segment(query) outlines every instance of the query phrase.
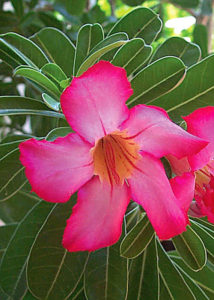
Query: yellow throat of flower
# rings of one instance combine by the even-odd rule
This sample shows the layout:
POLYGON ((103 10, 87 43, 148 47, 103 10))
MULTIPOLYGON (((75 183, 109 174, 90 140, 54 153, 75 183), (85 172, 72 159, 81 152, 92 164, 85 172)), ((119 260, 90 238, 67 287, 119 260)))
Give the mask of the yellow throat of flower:
POLYGON ((211 179, 211 178, 208 166, 206 166, 202 168, 195 172, 196 178, 196 185, 197 185, 202 188, 203 188, 204 185, 208 185, 211 179))
POLYGON ((140 158, 139 149, 140 149, 139 145, 135 143, 132 139, 128 137, 126 131, 116 131, 105 136, 97 141, 94 148, 90 151, 92 151, 94 166, 94 174, 99 176, 101 181, 106 181, 111 184, 123 184, 125 178, 129 178, 131 176, 132 172, 136 165, 136 163, 140 158))

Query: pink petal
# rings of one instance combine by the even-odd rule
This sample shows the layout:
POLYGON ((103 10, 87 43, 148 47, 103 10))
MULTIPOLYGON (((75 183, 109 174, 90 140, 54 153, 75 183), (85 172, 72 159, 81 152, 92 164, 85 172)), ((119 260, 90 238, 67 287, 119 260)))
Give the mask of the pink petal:
POLYGON ((61 106, 67 120, 73 129, 88 141, 93 144, 98 139, 108 133, 117 130, 119 125, 128 117, 128 109, 124 102, 132 95, 132 91, 130 83, 128 81, 125 70, 123 68, 117 67, 106 61, 101 61, 89 69, 79 77, 72 80, 71 85, 61 94, 61 106))
POLYGON ((166 176, 165 171, 159 159, 156 158, 147 153, 143 152, 142 154, 142 158, 137 166, 138 170, 135 170, 132 177, 128 181, 130 185, 131 194, 134 201, 135 201, 142 205, 146 212, 157 234, 160 239, 168 239, 185 231, 188 220, 186 210, 187 204, 190 203, 193 198, 194 186, 194 176, 189 176, 179 179, 174 180, 171 186, 167 177, 166 176), (181 191, 178 194, 178 189, 185 189, 185 191, 181 191), (177 195, 172 192, 175 190, 177 195), (185 192, 187 192, 186 198, 185 196, 185 192))
POLYGON ((214 158, 214 107, 204 107, 206 108, 201 108, 196 110, 192 113, 189 115, 185 117, 183 117, 184 119, 187 123, 187 128, 188 132, 206 140, 210 142, 209 144, 196 155, 190 158, 189 161, 194 171, 200 168, 201 168, 206 164, 212 159, 214 158))
POLYGON ((73 209, 71 217, 67 220, 67 224, 63 238, 63 246, 69 251, 93 251, 100 248, 109 246, 117 242, 121 234, 123 218, 129 201, 129 191, 126 185, 116 185, 111 188, 111 185, 107 184, 102 184, 96 176, 83 187, 79 190, 77 203, 73 209))
POLYGON ((179 159, 172 155, 167 155, 166 157, 169 162, 171 166, 172 170, 175 174, 180 176, 181 175, 184 173, 192 171, 191 170, 191 168, 187 157, 186 157, 179 159))
POLYGON ((196 153, 206 146, 207 142, 204 141, 195 136, 191 135, 175 124, 170 120, 166 112, 162 109, 157 107, 151 106, 141 105, 137 105, 130 110, 130 115, 128 119, 122 124, 121 129, 127 129, 129 136, 135 137, 135 141, 140 145, 142 150, 149 153, 159 158, 168 154, 172 154, 178 158, 181 158, 188 155, 196 153))
POLYGON ((76 134, 71 133, 65 137, 61 137, 52 142, 49 142, 45 140, 40 141, 33 139, 31 139, 20 144, 19 148, 21 153, 20 159, 22 164, 26 167, 25 172, 34 192, 40 197, 49 202, 64 202, 68 200, 72 194, 93 176, 93 171, 92 158, 90 152, 91 145, 85 142, 76 134))

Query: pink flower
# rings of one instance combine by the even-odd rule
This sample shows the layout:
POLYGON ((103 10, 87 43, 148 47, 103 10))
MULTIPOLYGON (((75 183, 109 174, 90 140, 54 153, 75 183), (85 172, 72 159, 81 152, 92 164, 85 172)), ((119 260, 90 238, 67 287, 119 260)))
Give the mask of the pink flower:
POLYGON ((71 195, 78 190, 78 199, 71 216, 67 221, 62 243, 69 251, 94 250, 111 245, 117 241, 120 237, 123 218, 128 204, 131 198, 138 203, 145 209, 154 228, 161 239, 168 239, 184 231, 188 223, 187 212, 190 203, 193 197, 194 177, 191 173, 173 179, 169 182, 159 158, 168 154, 181 158, 189 154, 197 153, 208 143, 186 132, 176 125, 172 123, 164 109, 143 105, 139 105, 129 110, 125 104, 126 100, 133 94, 124 69, 113 66, 110 62, 101 61, 92 67, 80 77, 73 79, 71 85, 62 93, 61 100, 62 109, 68 122, 76 132, 59 138, 52 142, 31 139, 20 144, 21 162, 26 168, 26 175, 34 191, 44 200, 52 202, 63 202, 68 201, 71 195))
POLYGON ((192 113, 184 118, 187 124, 187 131, 209 142, 207 146, 198 153, 194 155, 190 155, 183 159, 179 160, 174 157, 170 155, 168 158, 171 164, 173 169, 176 174, 181 175, 186 172, 190 171, 194 171, 195 175, 195 188, 194 197, 196 202, 191 203, 190 214, 195 217, 201 217, 206 216, 210 222, 214 223, 214 107, 204 107, 196 110, 192 113))

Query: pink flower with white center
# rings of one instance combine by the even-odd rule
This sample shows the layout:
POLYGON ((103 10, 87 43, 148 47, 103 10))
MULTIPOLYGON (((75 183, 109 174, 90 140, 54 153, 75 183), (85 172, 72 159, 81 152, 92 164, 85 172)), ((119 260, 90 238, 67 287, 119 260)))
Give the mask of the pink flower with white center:
POLYGON ((167 239, 184 232, 188 223, 187 211, 193 197, 194 175, 188 174, 174 178, 169 182, 159 158, 168 154, 181 158, 196 153, 206 146, 207 142, 186 132, 172 122, 165 111, 160 108, 143 105, 139 105, 129 110, 124 102, 132 95, 132 90, 124 69, 105 61, 101 61, 90 68, 81 76, 73 79, 70 85, 61 95, 61 107, 69 124, 77 132, 58 138, 52 142, 31 139, 20 144, 21 162, 26 168, 26 175, 34 191, 44 200, 52 202, 66 202, 74 192, 78 191, 77 203, 74 207, 70 218, 68 219, 63 238, 63 245, 70 251, 94 250, 111 245, 116 242, 120 237, 123 218, 128 204, 131 199, 143 206, 158 236, 162 239, 167 239))
POLYGON ((199 152, 193 155, 189 155, 185 158, 179 160, 171 155, 167 157, 170 162, 173 170, 177 175, 181 175, 192 170, 195 174, 195 188, 194 197, 196 201, 192 203, 190 211, 191 215, 196 217, 200 217, 207 216, 208 220, 212 223, 214 223, 214 107, 204 107, 196 110, 189 115, 183 118, 187 124, 187 131, 209 142, 209 144, 199 152))

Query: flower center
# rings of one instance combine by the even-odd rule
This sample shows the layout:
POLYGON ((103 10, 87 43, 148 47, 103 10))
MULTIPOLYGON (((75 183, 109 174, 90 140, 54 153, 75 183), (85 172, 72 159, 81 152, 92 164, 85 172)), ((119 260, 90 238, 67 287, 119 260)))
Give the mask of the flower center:
POLYGON ((132 172, 135 167, 136 163, 140 158, 139 149, 140 149, 139 145, 135 143, 132 139, 128 137, 126 131, 116 131, 105 136, 97 141, 95 146, 92 150, 93 159, 94 165, 94 174, 99 176, 101 181, 106 181, 111 184, 123 184, 125 178, 129 178, 131 176, 132 172))

